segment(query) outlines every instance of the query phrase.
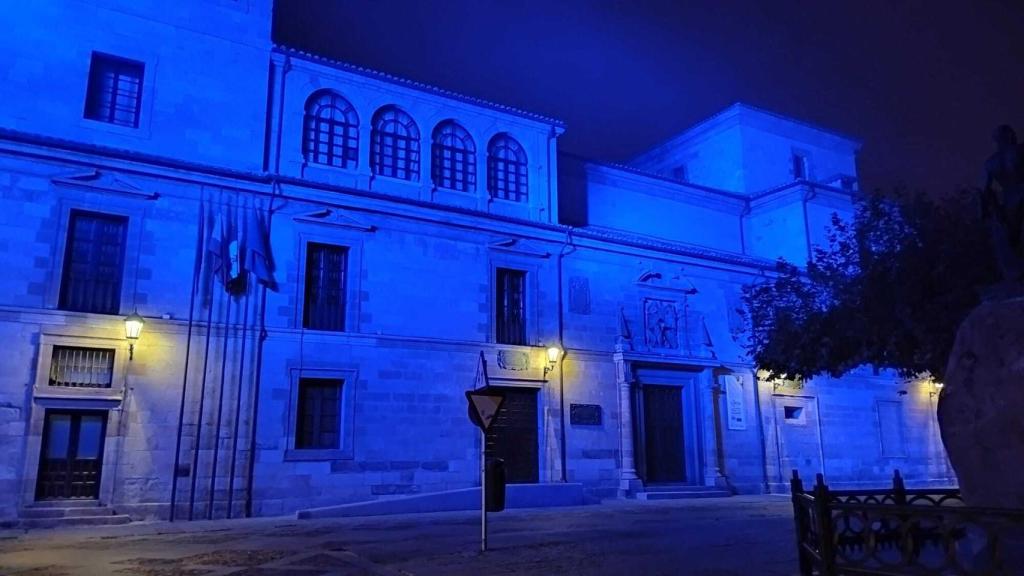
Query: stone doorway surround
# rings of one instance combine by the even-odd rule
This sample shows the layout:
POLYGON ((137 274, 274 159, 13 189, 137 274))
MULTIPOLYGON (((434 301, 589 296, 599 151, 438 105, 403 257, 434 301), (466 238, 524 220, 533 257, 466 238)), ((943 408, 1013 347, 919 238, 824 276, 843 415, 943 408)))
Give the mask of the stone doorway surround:
MULTIPOLYGON (((687 432, 684 436, 684 444, 687 483, 699 486, 726 487, 726 480, 718 468, 717 439, 721 433, 716 427, 712 409, 714 398, 714 371, 720 364, 706 359, 674 358, 625 351, 620 349, 613 356, 616 368, 616 381, 619 414, 620 482, 619 497, 632 497, 646 489, 637 468, 637 438, 642 439, 642 423, 638 417, 642 382, 638 375, 656 378, 655 374, 661 373, 684 387, 684 407, 683 422, 687 432)), ((660 382, 652 380, 649 384, 673 384, 665 381, 660 382)))
POLYGON ((18 506, 22 508, 35 504, 46 410, 94 411, 107 411, 107 419, 104 438, 104 456, 101 469, 98 502, 107 504, 113 503, 116 479, 115 471, 121 453, 121 440, 120 431, 126 387, 127 351, 124 339, 105 334, 83 335, 79 332, 58 334, 44 332, 40 337, 36 376, 28 406, 28 423, 18 506), (107 388, 68 388, 49 385, 50 364, 54 346, 73 346, 107 348, 115 350, 111 387, 107 388))

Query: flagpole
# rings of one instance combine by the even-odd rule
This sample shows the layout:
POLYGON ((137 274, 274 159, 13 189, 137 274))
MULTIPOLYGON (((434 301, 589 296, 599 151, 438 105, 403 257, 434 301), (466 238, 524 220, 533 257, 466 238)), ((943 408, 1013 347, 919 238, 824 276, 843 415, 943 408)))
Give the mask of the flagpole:
POLYGON ((232 439, 228 494, 227 517, 232 519, 233 509, 233 495, 235 480, 236 463, 239 428, 241 417, 241 400, 246 354, 249 312, 250 305, 249 301, 250 289, 248 282, 250 277, 247 275, 246 293, 244 300, 244 307, 241 342, 241 354, 238 375, 238 382, 234 414, 235 418, 232 439))
POLYGON ((180 452, 182 440, 184 411, 186 402, 190 352, 194 322, 194 307, 201 269, 203 245, 205 226, 205 203, 201 201, 200 203, 198 228, 189 306, 189 314, 181 395, 177 422, 174 464, 171 477, 172 483, 170 501, 169 521, 174 523, 176 510, 178 479, 178 469, 180 465, 180 452))
POLYGON ((214 508, 216 477, 218 468, 220 429, 222 419, 228 345, 232 303, 230 293, 226 298, 226 306, 222 346, 220 374, 218 390, 218 405, 214 431, 215 435, 213 453, 212 468, 208 501, 207 519, 212 521, 214 508))
MULTIPOLYGON (((263 355, 263 347, 267 338, 266 319, 267 285, 262 283, 259 307, 259 330, 254 363, 253 388, 248 459, 246 481, 245 517, 252 517, 252 512, 254 479, 257 444, 257 429, 263 355)), ((273 204, 275 197, 272 195, 267 211, 267 218, 265 224, 266 238, 269 243, 273 215, 274 211, 273 204)), ((274 191, 278 191, 280 184, 274 181, 274 191)), ((263 229, 263 221, 261 220, 261 232, 263 229)))
MULTIPOLYGON (((212 330, 212 321, 214 302, 211 294, 206 322, 206 336, 204 348, 203 371, 200 390, 200 399, 198 409, 195 437, 195 443, 192 460, 189 502, 189 521, 193 520, 196 488, 198 461, 202 428, 209 353, 212 330)), ((212 291, 214 279, 211 274, 210 282, 212 291)))

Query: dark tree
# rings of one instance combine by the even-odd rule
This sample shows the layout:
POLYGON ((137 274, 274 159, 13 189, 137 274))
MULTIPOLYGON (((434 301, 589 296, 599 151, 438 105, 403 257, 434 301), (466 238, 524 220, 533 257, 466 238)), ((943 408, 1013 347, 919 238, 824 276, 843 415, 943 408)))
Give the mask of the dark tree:
POLYGON ((827 247, 818 248, 804 270, 780 259, 774 275, 743 288, 750 329, 747 349, 755 362, 774 377, 793 378, 827 374, 837 377, 861 365, 892 369, 907 377, 927 373, 941 380, 960 323, 981 300, 982 289, 999 280, 989 240, 989 229, 979 215, 978 192, 967 191, 937 200, 920 193, 870 194, 858 201, 854 218, 846 223, 833 214, 827 247))

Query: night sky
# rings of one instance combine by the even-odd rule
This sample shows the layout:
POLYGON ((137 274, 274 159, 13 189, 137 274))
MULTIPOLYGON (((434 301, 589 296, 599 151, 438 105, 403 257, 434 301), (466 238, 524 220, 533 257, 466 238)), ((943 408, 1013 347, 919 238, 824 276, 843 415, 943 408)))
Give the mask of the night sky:
POLYGON ((1024 138, 1024 0, 926 0, 891 2, 876 0, 795 1, 791 0, 614 1, 562 0, 275 0, 275 41, 469 95, 552 116, 568 123, 560 148, 602 160, 624 161, 738 100, 851 134, 863 140, 860 165, 863 188, 907 186, 940 195, 966 184, 980 185, 983 161, 992 150, 990 135, 996 124, 1011 123, 1024 138))

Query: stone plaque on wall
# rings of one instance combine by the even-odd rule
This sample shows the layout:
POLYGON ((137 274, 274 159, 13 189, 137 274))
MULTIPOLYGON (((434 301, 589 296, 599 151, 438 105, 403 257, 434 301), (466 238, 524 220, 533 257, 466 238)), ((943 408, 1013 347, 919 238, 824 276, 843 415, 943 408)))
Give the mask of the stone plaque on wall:
POLYGON ((588 404, 570 404, 570 423, 573 425, 601 425, 602 421, 602 410, 600 405, 588 404))
POLYGON ((497 363, 500 369, 515 371, 521 371, 529 369, 529 356, 525 351, 511 350, 499 350, 497 353, 497 363))
POLYGON ((589 279, 585 277, 576 276, 569 278, 569 308, 570 312, 578 314, 586 315, 591 313, 591 300, 589 284, 589 279))

